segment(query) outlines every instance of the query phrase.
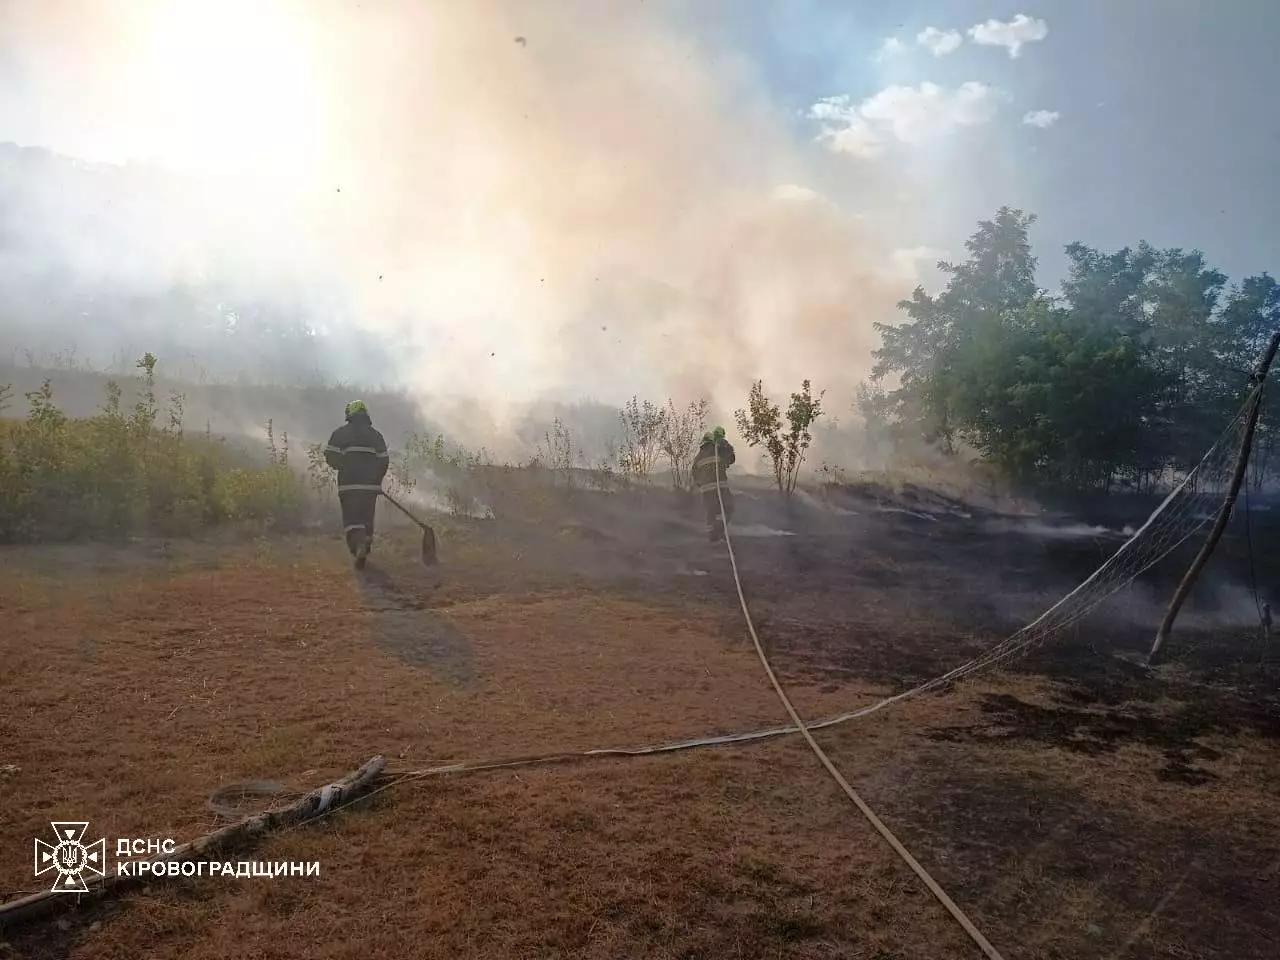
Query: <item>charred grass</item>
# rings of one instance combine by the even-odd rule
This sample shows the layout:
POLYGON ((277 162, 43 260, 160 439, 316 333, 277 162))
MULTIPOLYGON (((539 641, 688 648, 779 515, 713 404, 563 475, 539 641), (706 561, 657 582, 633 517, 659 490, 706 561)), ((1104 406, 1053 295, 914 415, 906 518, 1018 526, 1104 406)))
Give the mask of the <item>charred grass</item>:
MULTIPOLYGON (((464 758, 675 739, 779 724, 778 708, 742 635, 721 554, 684 515, 665 513, 648 522, 602 514, 537 525, 443 522, 447 566, 433 575, 414 565, 414 532, 392 527, 365 578, 352 575, 333 540, 313 537, 199 545, 146 543, 109 550, 12 551, 0 597, 4 620, 0 764, 17 768, 0 780, 0 888, 31 890, 29 846, 51 819, 89 819, 95 835, 191 838, 215 825, 205 799, 219 784, 262 777, 298 790, 324 782, 380 752, 397 772, 464 758)), ((8 934, 0 957, 766 957, 939 958, 974 954, 953 923, 828 782, 803 746, 788 738, 752 746, 423 780, 387 791, 315 825, 269 838, 247 858, 321 860, 320 879, 158 882, 121 900, 8 934)), ((1231 633, 1188 634, 1190 655, 1154 677, 1109 651, 1141 639, 1104 623, 995 676, 820 734, 843 771, 1008 958, 1275 957, 1280 772, 1274 666, 1256 665, 1231 633)), ((1039 544, 982 543, 944 527, 898 518, 792 537, 758 538, 739 551, 753 611, 801 711, 812 718, 852 707, 946 669, 998 635, 1089 557, 1039 559, 1039 544)))

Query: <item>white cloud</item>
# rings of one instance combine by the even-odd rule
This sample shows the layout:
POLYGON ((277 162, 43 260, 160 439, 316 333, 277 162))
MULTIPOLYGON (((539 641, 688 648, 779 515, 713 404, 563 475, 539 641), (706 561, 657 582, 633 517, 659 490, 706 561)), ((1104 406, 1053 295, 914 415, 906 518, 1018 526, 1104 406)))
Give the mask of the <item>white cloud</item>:
POLYGON ((920 143, 937 137, 958 126, 969 126, 987 122, 994 116, 1001 93, 982 82, 968 81, 951 91, 929 82, 923 82, 918 87, 902 86, 887 87, 862 103, 859 108, 860 115, 874 125, 891 132, 896 139, 905 143, 920 143))
POLYGON ((850 110, 851 98, 847 95, 838 95, 821 99, 810 107, 808 115, 810 118, 824 121, 841 119, 850 110))
POLYGON ((843 126, 831 128, 823 133, 821 137, 833 152, 850 154, 861 159, 873 159, 884 153, 885 143, 881 135, 860 117, 851 116, 843 126))
POLYGON ((878 62, 900 55, 906 51, 907 47, 902 41, 895 37, 888 37, 881 44, 873 58, 878 62))
POLYGON ((1006 22, 990 19, 969 29, 968 33, 975 43, 983 45, 1003 46, 1008 49, 1010 58, 1018 57, 1023 44, 1044 40, 1048 33, 1048 26, 1045 20, 1028 17, 1024 14, 1019 13, 1010 21, 1006 22))
POLYGON ((790 183, 777 185, 772 192, 773 199, 782 201, 797 202, 809 202, 823 199, 822 195, 813 189, 801 185, 790 183))
POLYGON ((1022 119, 1022 123, 1028 125, 1044 129, 1054 125, 1060 118, 1060 112, 1041 109, 1027 112, 1022 119))
POLYGON ((867 160, 881 155, 890 140, 908 144, 919 144, 938 138, 955 128, 982 124, 992 119, 1005 95, 997 89, 976 81, 969 81, 952 90, 925 81, 917 87, 895 85, 886 88, 857 104, 847 96, 830 97, 819 101, 810 108, 809 117, 823 123, 818 138, 834 152, 847 153, 867 160))
POLYGON ((955 51, 962 43, 962 35, 956 30, 945 31, 930 26, 916 35, 916 43, 929 49, 935 57, 940 57, 955 51))
POLYGON ((859 108, 862 116, 869 121, 889 129, 898 140, 907 143, 919 143, 943 134, 956 126, 968 126, 987 122, 994 116, 1001 93, 991 87, 978 81, 967 81, 951 92, 930 82, 923 82, 918 87, 900 86, 888 87, 863 102, 859 108))
POLYGON ((821 122, 822 126, 818 139, 826 143, 833 152, 846 153, 864 159, 873 159, 883 152, 884 144, 882 139, 860 115, 857 107, 846 94, 822 99, 811 106, 808 116, 821 122))

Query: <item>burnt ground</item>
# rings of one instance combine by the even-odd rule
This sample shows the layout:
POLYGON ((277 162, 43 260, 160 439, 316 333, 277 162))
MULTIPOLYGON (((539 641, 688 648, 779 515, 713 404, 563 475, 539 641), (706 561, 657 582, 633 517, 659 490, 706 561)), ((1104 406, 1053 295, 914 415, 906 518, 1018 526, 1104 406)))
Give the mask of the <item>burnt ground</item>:
MULTIPOLYGON (((31 876, 31 843, 55 819, 90 820, 91 835, 192 838, 219 824, 207 801, 217 787, 251 778, 279 781, 296 794, 383 752, 396 773, 463 759, 652 742, 776 725, 784 719, 746 639, 722 546, 707 543, 695 506, 656 492, 646 497, 543 498, 518 519, 438 521, 445 566, 432 573, 415 564, 415 532, 390 520, 367 573, 355 575, 330 534, 6 549, 0 592, 0 889, 7 897, 42 886, 31 876)), ((796 957, 925 958, 976 956, 975 950, 793 737, 753 745, 441 778, 398 785, 317 824, 266 839, 242 858, 320 860, 321 877, 155 882, 109 904, 84 904, 47 923, 0 932, 0 957, 796 957)), ((1006 956, 1012 958, 1269 958, 1280 955, 1280 649, 1267 661, 1243 599, 1247 557, 1233 538, 1176 631, 1170 664, 1150 672, 1135 663, 1187 558, 1180 552, 1083 623, 1008 669, 818 734, 843 772, 1006 956)), ((959 663, 1051 604, 1121 542, 1119 535, 992 515, 919 492, 872 491, 783 509, 761 489, 742 491, 735 541, 748 598, 781 676, 803 714, 816 719, 903 689, 959 663)), ((1277 575, 1261 550, 1253 574, 1266 587, 1277 575)))

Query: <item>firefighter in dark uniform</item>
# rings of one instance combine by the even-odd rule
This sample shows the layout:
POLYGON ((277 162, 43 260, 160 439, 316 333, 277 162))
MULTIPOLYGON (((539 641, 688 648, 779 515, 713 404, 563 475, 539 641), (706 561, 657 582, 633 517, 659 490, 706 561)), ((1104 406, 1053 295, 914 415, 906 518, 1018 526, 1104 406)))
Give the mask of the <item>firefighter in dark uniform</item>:
POLYGON ((325 459, 329 466, 338 471, 338 491, 346 541, 357 569, 362 569, 372 546, 375 511, 382 481, 389 467, 389 456, 384 438, 373 426, 365 402, 354 399, 345 408, 346 424, 333 432, 325 449, 325 459))
POLYGON ((720 504, 723 499, 725 522, 732 520, 734 508, 732 493, 727 484, 727 467, 736 461, 733 446, 726 441, 723 427, 716 426, 713 431, 704 434, 701 445, 694 459, 691 472, 693 483, 702 494, 708 527, 709 540, 720 540, 723 536, 723 529, 720 519, 720 504))

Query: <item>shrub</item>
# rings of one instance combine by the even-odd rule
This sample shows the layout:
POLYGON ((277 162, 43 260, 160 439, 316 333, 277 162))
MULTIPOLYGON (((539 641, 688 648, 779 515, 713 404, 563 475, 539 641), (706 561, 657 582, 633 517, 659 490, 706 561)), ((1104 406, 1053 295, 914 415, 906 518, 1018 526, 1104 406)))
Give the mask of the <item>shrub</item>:
POLYGON ((215 480, 214 497, 221 517, 231 520, 254 520, 267 521, 277 524, 294 524, 300 520, 304 511, 301 483, 284 465, 274 464, 265 468, 234 468, 220 474, 215 480))
POLYGON ((811 392, 810 380, 805 379, 800 392, 792 393, 786 413, 787 428, 784 432, 780 407, 772 403, 764 393, 762 381, 755 381, 749 393, 747 409, 736 410, 735 416, 738 427, 749 446, 763 445, 770 458, 776 484, 780 492, 790 496, 794 491, 805 456, 812 439, 809 428, 822 414, 821 403, 822 391, 815 398, 811 392))
POLYGON ((81 537, 113 537, 135 532, 175 535, 190 533, 205 525, 231 519, 253 519, 292 524, 301 518, 304 485, 288 468, 288 438, 277 446, 272 425, 268 424, 269 464, 258 468, 209 435, 191 438, 183 432, 184 399, 181 394, 170 394, 166 426, 156 427, 160 411, 154 388, 155 357, 148 353, 136 364, 142 375, 137 403, 128 414, 122 409, 120 385, 108 381, 104 404, 97 415, 71 420, 56 406, 50 381, 26 395, 29 409, 25 421, 0 420, 0 540, 51 540, 81 537))
POLYGON ((315 496, 320 499, 331 499, 336 495, 337 481, 336 473, 328 464, 324 455, 324 445, 318 443, 309 445, 306 449, 308 485, 315 496))
POLYGON ((620 485, 620 477, 613 467, 617 460, 617 453, 616 446, 610 442, 605 452, 587 471, 587 482, 594 488, 603 492, 609 492, 620 485))
POLYGON ((672 400, 668 399, 660 436, 660 447, 671 467, 673 486, 678 490, 692 487, 691 467, 692 459, 698 447, 699 439, 705 428, 708 406, 707 400, 702 399, 692 402, 682 411, 677 411, 672 400))
POLYGON ((544 441, 538 444, 538 457, 541 463, 561 478, 566 489, 572 490, 574 483, 574 441, 571 433, 560 418, 556 416, 551 430, 544 433, 544 441))
POLYGON ((393 495, 413 492, 421 482, 442 498, 450 514, 456 516, 483 516, 492 514, 494 494, 491 481, 497 474, 487 452, 483 447, 473 451, 459 445, 449 443, 441 433, 433 436, 414 433, 407 438, 402 451, 392 456, 385 485, 393 495))
POLYGON ((650 473, 660 453, 666 418, 666 410, 648 400, 641 402, 635 396, 625 403, 619 415, 622 436, 618 457, 619 470, 625 477, 647 484, 650 473))

